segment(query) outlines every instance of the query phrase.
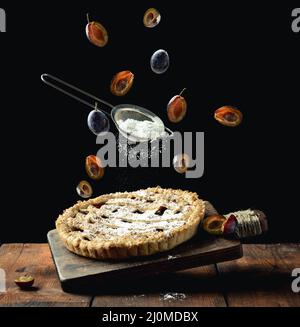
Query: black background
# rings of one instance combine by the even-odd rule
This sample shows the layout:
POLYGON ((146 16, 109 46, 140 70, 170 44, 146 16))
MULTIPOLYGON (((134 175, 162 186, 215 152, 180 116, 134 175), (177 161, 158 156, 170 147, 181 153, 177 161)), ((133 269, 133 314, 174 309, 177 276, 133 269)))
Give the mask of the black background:
POLYGON ((2 196, 0 224, 0 242, 45 242, 47 230, 52 229, 59 213, 79 200, 75 190, 78 181, 87 178, 84 169, 84 160, 87 155, 96 153, 98 149, 94 136, 87 128, 86 119, 90 109, 41 84, 40 75, 47 72, 66 80, 114 104, 131 103, 143 106, 158 114, 171 129, 182 131, 205 131, 205 173, 200 179, 186 179, 172 169, 106 169, 105 177, 100 182, 92 182, 95 195, 109 192, 131 190, 157 185, 186 189, 199 192, 200 196, 211 201, 221 213, 253 206, 264 211, 269 218, 270 232, 258 241, 268 242, 299 241, 298 184, 299 151, 298 136, 300 35, 291 31, 293 5, 266 4, 262 6, 261 2, 199 2, 191 1, 86 1, 81 6, 72 1, 52 2, 1 3, 7 14, 7 33, 0 33, 1 132, 2 196), (187 88, 188 113, 184 121, 176 125, 169 123, 166 116, 166 105, 171 97, 179 92, 183 87, 187 88), (236 105, 244 113, 244 120, 240 127, 231 129, 221 126, 213 118, 213 111, 224 104, 236 105), (86 13, 107 27, 110 42, 103 48, 98 48, 89 43, 85 35, 86 13), (110 81, 115 72, 130 69, 135 75, 134 86, 124 98, 117 98, 109 92, 110 81), (169 52, 171 63, 169 70, 163 75, 153 74, 148 64, 151 54, 161 47, 169 52), (146 29, 142 22, 143 13, 150 7, 156 7, 162 14, 162 22, 155 29, 146 29))
MULTIPOLYGON (((140 316, 147 317, 147 312, 157 313, 165 312, 169 314, 174 311, 174 308, 163 307, 163 309, 155 307, 147 308, 137 307, 115 308, 117 307, 107 309, 103 308, 91 308, 87 309, 78 307, 74 308, 64 308, 50 307, 52 308, 38 307, 33 308, 27 307, 16 307, 12 308, 0 308, 2 318, 7 317, 13 323, 19 323, 23 324, 28 322, 33 326, 40 326, 40 320, 46 320, 50 323, 56 323, 61 318, 65 320, 70 324, 77 326, 88 323, 93 326, 101 324, 105 326, 105 322, 102 322, 103 315, 111 312, 114 314, 124 314, 124 312, 132 314, 136 314, 140 316)), ((225 321, 230 321, 234 327, 238 325, 237 318, 232 322, 232 316, 240 318, 247 317, 247 326, 253 326, 253 324, 267 323, 274 322, 286 324, 292 323, 298 318, 298 308, 286 308, 282 307, 276 308, 234 308, 230 307, 226 308, 195 308, 188 310, 184 307, 176 307, 176 312, 186 313, 191 312, 197 315, 198 321, 194 321, 184 322, 189 326, 199 326, 199 322, 204 323, 211 323, 212 319, 217 323, 221 324, 225 321)), ((146 322, 145 319, 137 319, 133 326, 151 326, 152 322, 146 322)), ((167 326, 182 325, 182 321, 172 322, 162 322, 161 325, 167 326)), ((108 322, 109 326, 120 326, 125 325, 121 322, 108 322)))

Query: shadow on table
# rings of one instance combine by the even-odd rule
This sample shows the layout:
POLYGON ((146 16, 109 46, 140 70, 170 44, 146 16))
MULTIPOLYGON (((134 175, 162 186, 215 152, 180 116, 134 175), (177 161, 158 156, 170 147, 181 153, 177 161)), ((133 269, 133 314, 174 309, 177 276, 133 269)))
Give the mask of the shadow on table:
POLYGON ((75 290, 69 289, 68 292, 75 292, 81 294, 106 295, 146 294, 170 292, 187 293, 209 293, 218 292, 223 293, 234 292, 265 291, 290 287, 292 280, 290 274, 281 272, 266 273, 258 269, 250 269, 239 272, 232 272, 219 275, 210 271, 200 272, 196 268, 186 271, 171 273, 166 273, 145 278, 137 278, 135 277, 131 279, 110 281, 92 289, 81 285, 75 290))
POLYGON ((292 278, 290 272, 277 271, 273 270, 268 272, 260 269, 253 269, 249 268, 249 269, 237 272, 230 272, 219 275, 219 283, 224 293, 229 293, 233 292, 237 293, 256 292, 265 291, 267 292, 276 290, 291 289, 292 278))
POLYGON ((96 287, 92 288, 86 285, 77 285, 76 289, 67 289, 68 292, 75 292, 81 294, 106 295, 110 294, 111 295, 140 294, 159 293, 167 291, 170 292, 208 292, 217 291, 220 286, 218 276, 204 273, 196 273, 179 272, 175 273, 163 273, 159 275, 141 278, 137 278, 137 277, 107 281, 102 283, 96 287))

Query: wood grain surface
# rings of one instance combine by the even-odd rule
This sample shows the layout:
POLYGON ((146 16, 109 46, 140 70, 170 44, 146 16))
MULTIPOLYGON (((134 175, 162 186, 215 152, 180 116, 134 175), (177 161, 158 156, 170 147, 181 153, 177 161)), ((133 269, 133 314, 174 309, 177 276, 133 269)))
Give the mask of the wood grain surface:
POLYGON ((135 283, 133 288, 129 292, 127 287, 120 285, 115 290, 115 294, 103 294, 95 296, 92 302, 92 306, 99 307, 116 307, 120 306, 149 307, 172 307, 176 306, 197 307, 225 307, 226 303, 221 291, 219 290, 218 275, 214 264, 209 266, 200 267, 174 273, 169 273, 142 279, 135 283))
POLYGON ((240 306, 300 306, 300 293, 293 293, 291 289, 291 271, 295 268, 300 266, 300 244, 243 245, 244 251, 243 258, 233 261, 172 273, 149 277, 145 279, 136 280, 135 287, 128 288, 123 284, 115 285, 113 292, 100 291, 96 294, 81 295, 66 293, 62 291, 49 248, 47 244, 5 244, 0 247, 0 268, 5 270, 7 278, 7 293, 0 293, 0 306, 96 306, 103 307, 126 306, 156 306, 160 307, 173 306, 209 306, 216 307, 229 306, 233 307, 240 306), (33 275, 35 279, 35 287, 29 291, 21 291, 14 283, 14 278, 27 273, 33 275))
POLYGON ((0 246, 0 268, 4 269, 6 276, 6 283, 7 293, 0 293, 0 305, 5 306, 89 306, 91 300, 90 296, 78 296, 69 294, 62 291, 55 269, 49 248, 47 244, 8 244, 0 246), (35 277, 35 287, 26 292, 21 290, 14 284, 14 279, 25 274, 29 274, 35 277))
POLYGON ((229 264, 225 263, 221 263, 216 265, 221 277, 220 283, 223 285, 223 293, 227 301, 229 306, 271 306, 269 307, 280 306, 286 307, 293 306, 300 306, 300 293, 296 294, 291 291, 291 284, 294 277, 290 276, 293 269, 300 266, 300 244, 279 244, 277 245, 254 245, 244 246, 244 257, 229 264))

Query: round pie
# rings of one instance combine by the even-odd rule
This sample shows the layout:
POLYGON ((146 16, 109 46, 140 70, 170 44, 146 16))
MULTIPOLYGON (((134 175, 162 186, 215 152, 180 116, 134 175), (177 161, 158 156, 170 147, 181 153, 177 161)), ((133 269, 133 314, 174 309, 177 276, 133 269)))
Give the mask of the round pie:
POLYGON ((56 228, 65 245, 70 251, 82 256, 99 259, 119 259, 140 256, 145 256, 169 250, 190 239, 196 234, 199 223, 205 214, 205 206, 204 201, 200 200, 197 194, 186 191, 156 187, 137 191, 102 195, 96 198, 81 202, 66 210, 56 221, 56 228))

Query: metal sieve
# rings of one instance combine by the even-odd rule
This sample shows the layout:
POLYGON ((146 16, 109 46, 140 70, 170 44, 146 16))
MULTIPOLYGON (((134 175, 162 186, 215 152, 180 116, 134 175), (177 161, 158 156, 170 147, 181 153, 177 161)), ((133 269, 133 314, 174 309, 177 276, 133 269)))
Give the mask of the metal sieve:
POLYGON ((138 136, 133 134, 134 133, 129 134, 124 130, 120 129, 119 123, 121 120, 132 119, 140 121, 150 121, 157 124, 169 135, 167 136, 172 136, 173 132, 168 128, 166 127, 161 119, 151 111, 139 106, 131 104, 122 104, 114 106, 106 101, 99 98, 85 91, 62 80, 56 77, 49 74, 42 74, 41 79, 46 85, 50 86, 55 89, 80 102, 91 108, 95 109, 95 103, 101 103, 111 109, 111 111, 104 110, 103 108, 99 109, 102 112, 109 118, 110 117, 118 130, 124 137, 133 142, 140 142, 149 141, 149 139, 138 136), (78 93, 78 96, 63 88, 65 87, 69 89, 78 93), (85 100, 83 96, 90 100, 93 100, 93 102, 85 100))

